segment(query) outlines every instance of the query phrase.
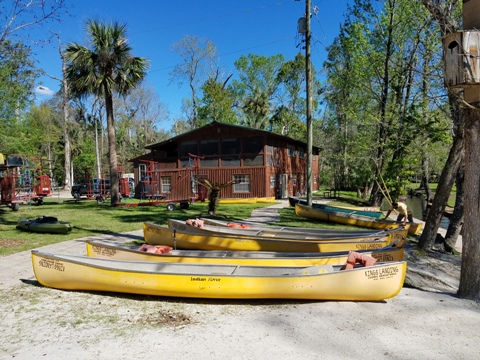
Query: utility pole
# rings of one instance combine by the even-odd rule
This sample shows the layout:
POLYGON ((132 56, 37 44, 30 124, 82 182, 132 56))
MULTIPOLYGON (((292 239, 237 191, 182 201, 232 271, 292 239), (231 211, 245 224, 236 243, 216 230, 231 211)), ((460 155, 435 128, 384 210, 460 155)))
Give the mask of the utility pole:
POLYGON ((310 10, 311 4, 311 0, 306 0, 306 9, 305 13, 306 21, 305 46, 306 70, 306 93, 307 101, 306 112, 307 134, 307 180, 307 203, 310 207, 312 204, 312 144, 313 140, 312 121, 312 78, 311 69, 310 52, 311 30, 310 32, 311 15, 310 10))

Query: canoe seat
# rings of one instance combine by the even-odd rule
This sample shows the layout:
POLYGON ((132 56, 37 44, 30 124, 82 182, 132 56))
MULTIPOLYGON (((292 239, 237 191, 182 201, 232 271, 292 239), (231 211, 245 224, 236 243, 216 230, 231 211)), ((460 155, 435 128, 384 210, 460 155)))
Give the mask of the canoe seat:
POLYGON ((44 216, 36 219, 36 222, 39 223, 55 223, 59 220, 55 217, 49 216, 44 216))
POLYGON ((361 254, 356 252, 350 251, 347 259, 347 263, 342 267, 342 270, 346 270, 353 269, 357 263, 362 265, 364 267, 370 266, 374 265, 377 261, 377 259, 376 259, 371 256, 365 254, 361 254))

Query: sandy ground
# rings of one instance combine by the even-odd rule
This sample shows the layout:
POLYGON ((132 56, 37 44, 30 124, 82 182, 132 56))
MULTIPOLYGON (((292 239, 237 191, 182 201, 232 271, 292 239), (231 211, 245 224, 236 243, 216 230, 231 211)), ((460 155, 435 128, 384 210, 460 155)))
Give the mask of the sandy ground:
MULTIPOLYGON (((42 287, 36 282, 31 267, 29 251, 0 258, 0 311, 2 315, 0 330, 0 359, 183 359, 433 359, 480 359, 480 306, 473 302, 455 297, 459 275, 459 260, 445 259, 441 256, 432 263, 419 260, 410 249, 407 282, 420 288, 405 287, 395 298, 379 302, 239 301, 206 300, 152 297, 123 294, 76 292, 63 291, 42 287)), ((42 248, 46 251, 85 255, 84 238, 42 248)), ((108 239, 121 242, 142 238, 141 230, 108 239)))

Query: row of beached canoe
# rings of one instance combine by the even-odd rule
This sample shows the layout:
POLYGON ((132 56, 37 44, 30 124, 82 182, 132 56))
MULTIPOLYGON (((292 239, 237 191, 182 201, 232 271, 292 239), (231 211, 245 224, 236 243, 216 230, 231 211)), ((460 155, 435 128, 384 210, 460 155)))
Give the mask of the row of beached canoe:
POLYGON ((392 298, 402 289, 407 264, 402 261, 406 234, 404 229, 365 231, 315 230, 253 226, 230 227, 203 219, 203 227, 171 220, 168 227, 148 223, 144 223, 144 236, 146 244, 142 247, 125 246, 98 241, 87 241, 87 256, 58 255, 32 250, 32 262, 36 278, 43 285, 55 288, 71 290, 123 292, 150 295, 207 298, 242 298, 246 299, 263 298, 372 301, 392 298))
MULTIPOLYGON (((369 207, 347 206, 334 206, 326 204, 312 203, 312 207, 315 209, 331 211, 341 212, 345 213, 371 217, 375 218, 379 218, 383 216, 383 212, 377 207, 369 207)), ((308 205, 307 201, 308 200, 294 197, 289 197, 289 205, 293 207, 297 204, 308 205)))
MULTIPOLYGON (((317 220, 345 225, 349 225, 372 229, 392 229, 402 226, 401 223, 391 220, 379 218, 368 214, 376 212, 364 211, 361 212, 353 210, 348 210, 332 207, 322 207, 321 204, 313 204, 309 206, 301 202, 294 203, 296 215, 305 218, 313 220, 317 220)), ((406 222, 405 227, 410 235, 418 235, 422 231, 423 225, 422 223, 412 223, 406 222)))

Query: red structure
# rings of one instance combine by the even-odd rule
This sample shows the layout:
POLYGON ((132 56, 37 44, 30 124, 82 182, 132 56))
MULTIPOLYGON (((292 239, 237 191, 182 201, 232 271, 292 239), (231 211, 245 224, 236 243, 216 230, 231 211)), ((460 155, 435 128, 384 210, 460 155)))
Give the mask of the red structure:
MULTIPOLYGON (((237 179, 237 184, 222 190, 221 198, 273 197, 284 198, 306 192, 306 157, 307 147, 306 143, 267 131, 217 122, 213 122, 202 127, 147 147, 151 152, 145 155, 132 159, 136 186, 135 197, 139 198, 158 195, 173 199, 201 199, 206 197, 206 191, 196 182, 204 177, 214 183, 224 183, 237 179)), ((318 178, 319 148, 313 147, 312 191, 317 190, 319 185, 318 178)))
POLYGON ((45 197, 51 195, 51 178, 43 173, 42 162, 40 158, 29 158, 18 155, 8 155, 6 156, 0 155, 0 204, 10 207, 15 211, 19 210, 19 205, 29 201, 33 201, 40 205, 42 204, 45 197))
POLYGON ((141 179, 137 184, 137 191, 140 202, 136 204, 117 204, 120 206, 140 206, 166 204, 168 210, 175 210, 178 203, 181 208, 188 208, 189 204, 197 200, 204 200, 206 197, 206 189, 192 180, 198 178, 200 157, 190 154, 192 161, 192 165, 188 167, 174 172, 173 177, 171 172, 165 172, 160 170, 160 163, 150 160, 141 160, 143 168, 141 179), (196 191, 189 188, 191 184, 196 184, 196 191), (168 175, 168 181, 165 180, 168 175))

